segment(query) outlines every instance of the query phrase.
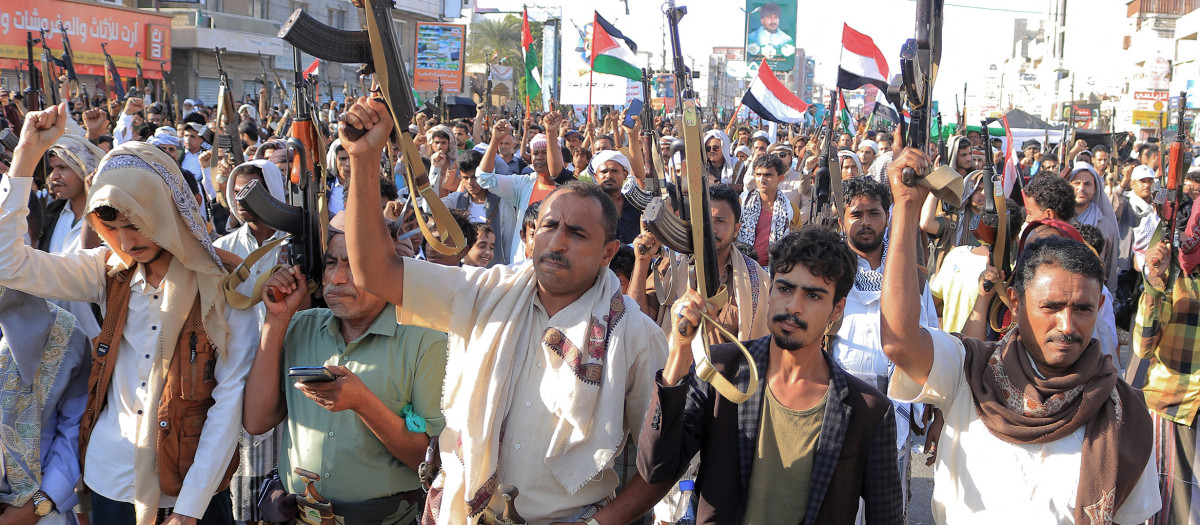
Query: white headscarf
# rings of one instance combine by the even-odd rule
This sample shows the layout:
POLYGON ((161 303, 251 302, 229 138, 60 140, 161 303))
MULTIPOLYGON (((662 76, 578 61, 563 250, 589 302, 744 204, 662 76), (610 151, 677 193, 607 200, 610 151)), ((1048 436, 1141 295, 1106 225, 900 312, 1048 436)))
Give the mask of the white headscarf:
POLYGON ((262 170, 262 176, 266 188, 272 197, 281 202, 286 202, 286 194, 284 186, 284 176, 276 165, 265 159, 254 159, 239 165, 232 170, 229 176, 230 180, 226 187, 226 201, 232 205, 236 202, 236 194, 234 193, 235 177, 248 167, 256 167, 262 170))
POLYGON ((1086 209, 1075 217, 1075 222, 1081 225, 1091 225, 1097 227, 1108 241, 1100 257, 1104 260, 1107 277, 1106 285, 1111 289, 1116 287, 1116 243, 1112 241, 1119 238, 1118 223, 1111 203, 1103 191, 1103 180, 1091 164, 1084 162, 1076 162, 1073 167, 1068 181, 1072 181, 1078 173, 1086 171, 1093 177, 1095 190, 1091 202, 1086 209))
POLYGON ((632 173, 631 163, 626 156, 619 152, 614 150, 602 150, 593 157, 590 164, 590 168, 593 173, 598 172, 605 162, 610 161, 616 162, 622 166, 628 174, 632 173))

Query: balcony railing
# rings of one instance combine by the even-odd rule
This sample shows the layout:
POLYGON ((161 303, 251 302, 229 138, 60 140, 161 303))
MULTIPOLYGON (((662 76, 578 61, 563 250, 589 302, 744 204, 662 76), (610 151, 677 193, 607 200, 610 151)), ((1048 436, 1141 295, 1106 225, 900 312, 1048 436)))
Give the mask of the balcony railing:
POLYGON ((1200 7, 1200 0, 1132 0, 1127 3, 1127 17, 1132 17, 1136 15, 1148 15, 1152 14, 1182 16, 1195 10, 1200 7))

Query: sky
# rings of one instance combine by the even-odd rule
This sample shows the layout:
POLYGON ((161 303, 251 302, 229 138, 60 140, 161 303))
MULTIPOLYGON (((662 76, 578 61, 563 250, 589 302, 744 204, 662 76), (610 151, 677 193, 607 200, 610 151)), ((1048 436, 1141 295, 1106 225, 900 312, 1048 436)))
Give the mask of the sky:
MULTIPOLYGON (((998 64, 1012 53, 1013 21, 1018 18, 1045 19, 1050 0, 1009 0, 1003 3, 990 0, 948 0, 944 8, 943 49, 940 71, 935 83, 934 97, 945 107, 953 105, 955 93, 961 95, 964 83, 969 87, 993 64, 998 64)), ((889 76, 898 72, 900 46, 914 35, 914 15, 916 3, 911 0, 799 0, 797 45, 817 61, 815 81, 831 87, 836 79, 843 22, 872 37, 889 62, 889 76)), ((743 46, 745 36, 744 2, 739 0, 678 0, 677 5, 688 7, 688 13, 680 22, 681 46, 689 64, 705 65, 713 47, 743 46)), ((653 52, 652 66, 658 69, 666 29, 661 0, 595 0, 591 3, 604 17, 638 44, 639 50, 653 52), (625 15, 627 1, 630 14, 625 15)), ((556 18, 563 3, 580 0, 525 0, 533 19, 545 19, 542 13, 551 12, 556 18)), ((1124 18, 1123 1, 1104 0, 1107 9, 1096 9, 1074 16, 1124 18)), ((523 2, 519 0, 477 0, 478 7, 520 11, 523 2)))

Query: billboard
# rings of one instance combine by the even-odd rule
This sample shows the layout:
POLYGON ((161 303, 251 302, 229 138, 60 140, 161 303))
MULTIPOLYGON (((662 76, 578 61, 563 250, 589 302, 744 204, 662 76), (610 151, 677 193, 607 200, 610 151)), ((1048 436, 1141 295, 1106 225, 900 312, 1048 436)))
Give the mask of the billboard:
POLYGON ((627 79, 619 76, 599 73, 593 74, 590 67, 591 41, 595 5, 587 2, 568 2, 563 5, 563 20, 561 40, 561 50, 559 103, 564 104, 586 106, 590 103, 596 105, 622 105, 626 103, 627 79))
POLYGON ((796 50, 797 0, 747 0, 745 10, 747 18, 746 29, 745 60, 750 63, 758 63, 765 58, 773 72, 790 71, 794 68, 796 50))
MULTIPOLYGON (((37 38, 41 29, 47 30, 48 45, 55 56, 61 55, 63 47, 59 24, 65 27, 72 48, 77 74, 103 75, 105 60, 101 44, 105 43, 122 77, 132 76, 135 72, 135 54, 140 52, 143 64, 144 76, 149 79, 160 79, 159 60, 166 61, 165 70, 171 71, 171 16, 135 9, 60 0, 4 0, 0 5, 0 69, 16 69, 18 63, 26 59, 26 36, 29 31, 37 38)), ((41 49, 39 44, 35 49, 35 59, 40 59, 41 49)))
POLYGON ((464 25, 423 22, 418 22, 416 26, 415 61, 413 72, 413 90, 431 92, 437 91, 440 82, 445 93, 461 93, 464 75, 463 64, 463 54, 465 47, 465 37, 466 31, 464 25))
POLYGON ((667 73, 660 73, 655 75, 651 80, 651 99, 652 107, 657 110, 665 110, 670 111, 674 110, 676 102, 675 89, 675 78, 673 74, 667 73))

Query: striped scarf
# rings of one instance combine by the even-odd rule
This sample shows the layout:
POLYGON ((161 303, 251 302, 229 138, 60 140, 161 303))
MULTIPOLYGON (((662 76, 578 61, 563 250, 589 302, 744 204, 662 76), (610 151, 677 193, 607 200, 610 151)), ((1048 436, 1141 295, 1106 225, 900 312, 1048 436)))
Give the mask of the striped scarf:
MULTIPOLYGON (((880 292, 882 288, 882 269, 886 264, 886 259, 888 252, 888 240, 885 234, 882 246, 882 257, 879 271, 869 268, 869 264, 860 264, 856 273, 854 287, 861 291, 876 292, 880 292)), ((859 257, 860 261, 866 261, 859 257)))

